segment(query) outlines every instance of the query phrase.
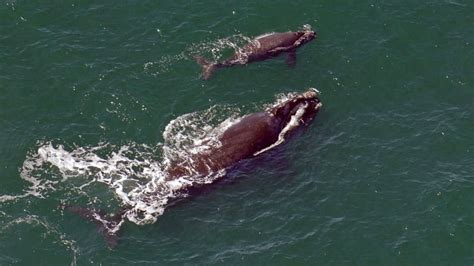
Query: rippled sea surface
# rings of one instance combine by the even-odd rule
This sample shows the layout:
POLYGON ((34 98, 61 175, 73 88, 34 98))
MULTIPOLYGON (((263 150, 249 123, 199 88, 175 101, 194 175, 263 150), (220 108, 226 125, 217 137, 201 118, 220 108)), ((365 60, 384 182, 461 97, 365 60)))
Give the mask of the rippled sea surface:
POLYGON ((27 1, 3 0, 0 7, 0 264, 45 265, 127 264, 190 265, 198 264, 229 265, 473 265, 474 256, 474 2, 465 0, 391 1, 123 1, 27 1), (263 108, 288 92, 301 92, 311 87, 320 89, 323 108, 310 127, 276 149, 232 168, 221 182, 166 209, 154 224, 140 225, 128 221, 122 226, 117 247, 109 249, 95 225, 59 207, 64 204, 101 208, 110 213, 117 211, 125 193, 159 175, 164 148, 169 144, 182 145, 206 134, 219 123, 263 108), (248 38, 265 33, 300 29, 306 23, 319 33, 317 39, 298 50, 296 68, 287 68, 282 57, 245 66, 219 70, 208 82, 200 79, 200 68, 192 57, 203 54, 214 59, 227 57, 248 38))

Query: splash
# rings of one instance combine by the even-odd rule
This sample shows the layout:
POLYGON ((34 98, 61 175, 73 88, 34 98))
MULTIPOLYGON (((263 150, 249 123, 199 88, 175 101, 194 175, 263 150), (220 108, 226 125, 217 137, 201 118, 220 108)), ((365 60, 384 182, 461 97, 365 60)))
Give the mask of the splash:
MULTIPOLYGON (((206 55, 205 56, 216 62, 234 53, 244 54, 241 48, 244 44, 251 42, 251 39, 241 34, 236 34, 231 36, 210 41, 192 44, 188 46, 181 52, 179 54, 162 56, 156 60, 147 62, 143 66, 143 70, 148 73, 154 76, 169 72, 172 66, 177 63, 184 60, 192 60, 193 62, 196 56, 206 55)), ((246 60, 243 57, 242 60, 246 60)))
MULTIPOLYGON (((61 144, 56 145, 51 142, 38 143, 37 151, 30 152, 23 164, 20 174, 21 178, 30 184, 25 194, 13 196, 7 195, 0 196, 0 201, 17 200, 24 197, 33 196, 40 198, 48 197, 51 192, 59 190, 72 191, 87 196, 89 204, 95 204, 97 200, 96 195, 89 195, 90 191, 99 184, 105 184, 109 191, 112 191, 121 206, 127 206, 124 216, 130 221, 140 225, 154 222, 164 211, 170 200, 187 196, 184 190, 188 187, 198 184, 209 183, 224 175, 225 170, 205 177, 197 177, 190 174, 174 179, 169 178, 164 170, 169 162, 177 158, 191 160, 192 155, 219 146, 218 136, 227 128, 238 120, 239 108, 227 106, 214 106, 204 111, 186 114, 176 118, 167 125, 163 135, 164 142, 153 146, 142 144, 131 143, 119 146, 108 143, 101 143, 95 146, 75 147, 68 148, 61 144)), ((111 232, 119 229, 121 223, 115 228, 111 228, 111 232)))
POLYGON ((304 24, 303 26, 302 24, 301 30, 304 31, 312 31, 312 26, 309 24, 304 24))
POLYGON ((193 58, 196 56, 201 55, 209 56, 212 61, 218 61, 232 54, 237 53, 242 53, 242 47, 246 44, 252 42, 252 38, 240 34, 236 34, 231 36, 223 38, 218 39, 213 41, 200 43, 192 45, 186 49, 186 53, 193 58))
POLYGON ((172 160, 180 158, 191 158, 193 154, 204 153, 220 146, 220 143, 217 137, 238 120, 239 109, 234 107, 228 107, 214 106, 203 112, 199 113, 192 113, 183 115, 171 121, 166 127, 163 134, 164 142, 163 149, 165 162, 166 166, 172 160))
POLYGON ((180 61, 188 59, 188 57, 185 52, 181 52, 181 53, 173 55, 166 55, 159 58, 155 61, 146 62, 143 66, 144 72, 149 73, 154 76, 157 76, 161 74, 169 72, 172 65, 180 61))

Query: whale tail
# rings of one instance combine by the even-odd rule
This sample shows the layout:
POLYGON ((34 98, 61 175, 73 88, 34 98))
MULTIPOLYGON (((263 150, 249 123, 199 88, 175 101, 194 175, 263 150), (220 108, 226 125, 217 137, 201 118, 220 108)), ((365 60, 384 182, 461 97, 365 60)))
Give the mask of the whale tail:
POLYGON ((75 213, 84 218, 96 224, 98 230, 104 237, 108 247, 112 249, 116 247, 118 243, 118 232, 124 220, 123 216, 126 210, 124 209, 113 215, 106 214, 103 210, 91 209, 83 207, 74 206, 66 205, 62 205, 61 207, 71 212, 75 213))
POLYGON ((217 66, 215 63, 211 62, 203 57, 201 56, 196 56, 195 58, 197 63, 202 66, 202 78, 205 80, 209 79, 212 74, 215 70, 217 66))

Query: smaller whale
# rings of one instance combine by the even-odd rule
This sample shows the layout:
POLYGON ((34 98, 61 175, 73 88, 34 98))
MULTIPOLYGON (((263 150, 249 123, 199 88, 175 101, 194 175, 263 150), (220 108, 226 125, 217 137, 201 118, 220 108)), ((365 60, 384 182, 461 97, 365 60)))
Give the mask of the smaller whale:
POLYGON ((257 37, 241 48, 236 51, 233 56, 226 60, 221 62, 212 62, 201 56, 196 56, 195 58, 198 64, 202 65, 202 78, 205 80, 209 79, 210 77, 217 68, 231 67, 237 65, 244 65, 252 62, 265 60, 279 55, 285 53, 287 53, 286 63, 292 68, 296 63, 296 49, 301 46, 313 40, 316 36, 316 32, 309 30, 302 30, 304 31, 276 33, 268 33, 257 37))

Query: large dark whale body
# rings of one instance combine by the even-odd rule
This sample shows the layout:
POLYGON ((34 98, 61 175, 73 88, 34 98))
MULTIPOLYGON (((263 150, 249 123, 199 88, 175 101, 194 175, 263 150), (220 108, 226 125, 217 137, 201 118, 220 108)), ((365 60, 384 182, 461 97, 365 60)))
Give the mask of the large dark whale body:
POLYGON ((232 57, 222 62, 211 62, 201 56, 197 56, 196 60, 202 67, 202 78, 208 80, 216 68, 229 67, 236 65, 242 65, 257 61, 265 60, 279 55, 283 53, 287 53, 286 63, 290 66, 294 66, 296 62, 296 49, 304 44, 309 42, 316 37, 316 33, 314 31, 307 30, 303 31, 265 34, 255 38, 242 48, 237 51, 232 57))
MULTIPOLYGON (((219 171, 230 167, 241 161, 255 156, 282 143, 289 132, 298 127, 308 125, 322 106, 316 89, 311 89, 306 92, 293 95, 286 100, 264 111, 251 114, 243 117, 225 130, 217 138, 221 144, 195 154, 190 158, 177 159, 168 163, 164 170, 167 179, 172 180, 187 176, 203 176, 215 174, 219 171)), ((133 206, 124 206, 120 212, 114 215, 108 215, 101 211, 81 207, 65 206, 65 208, 82 216, 95 223, 104 234, 109 247, 114 247, 117 243, 117 232, 124 220, 126 212, 133 206)))
POLYGON ((265 111, 255 113, 245 116, 226 130, 218 137, 220 145, 204 152, 196 154, 189 160, 172 162, 165 170, 170 178, 186 175, 206 175, 231 166, 241 160, 252 157, 275 144, 279 144, 278 140, 284 140, 285 134, 291 130, 301 125, 308 125, 322 105, 319 101, 316 90, 310 89, 309 91, 295 96, 265 111))

